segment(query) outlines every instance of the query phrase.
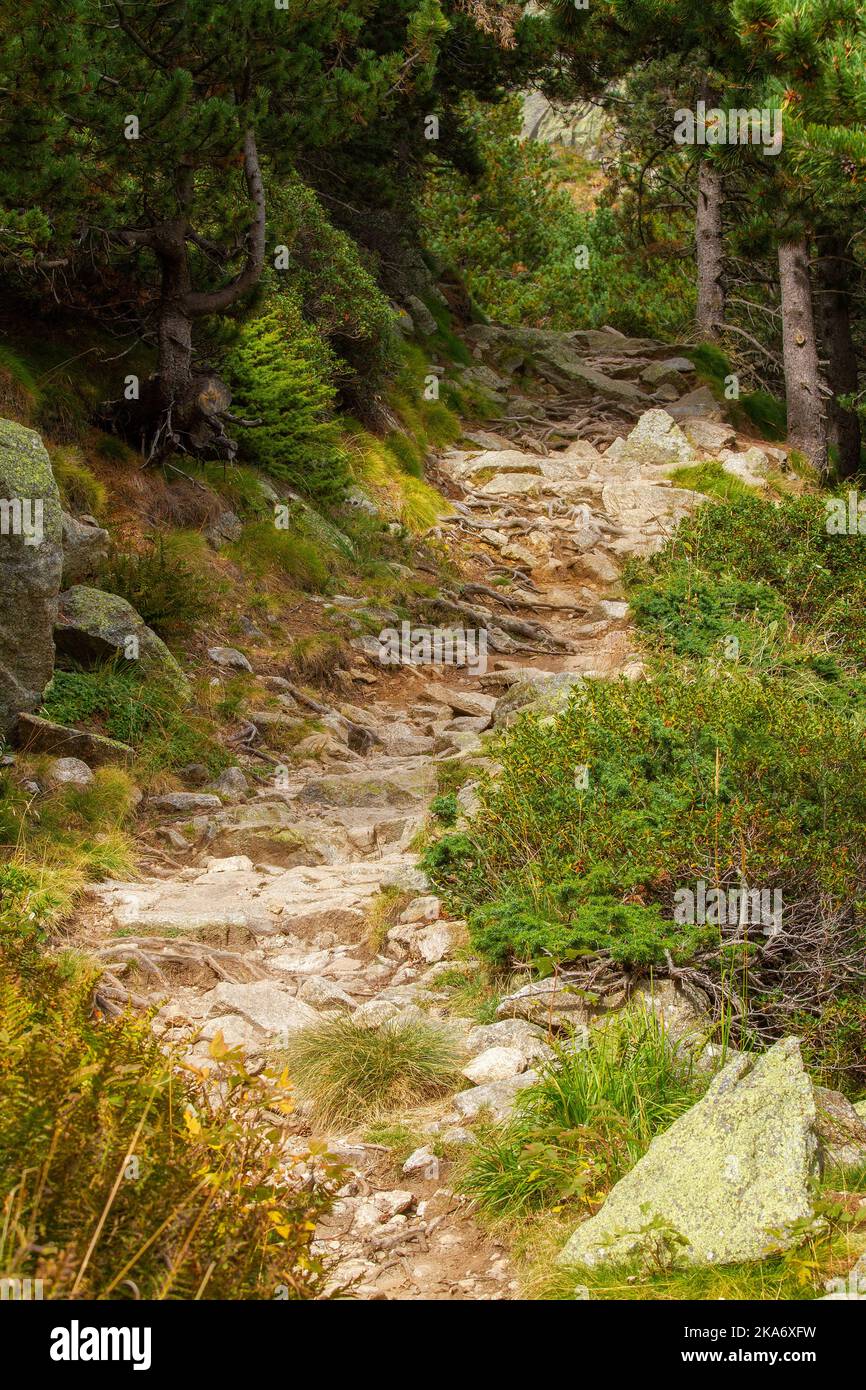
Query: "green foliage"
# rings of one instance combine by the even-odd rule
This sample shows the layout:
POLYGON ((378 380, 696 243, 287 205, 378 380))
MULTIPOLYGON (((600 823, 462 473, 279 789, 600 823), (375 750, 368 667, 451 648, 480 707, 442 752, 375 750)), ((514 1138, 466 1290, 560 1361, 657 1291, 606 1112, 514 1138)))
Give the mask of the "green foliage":
POLYGON ((483 169, 480 177, 440 166, 430 179, 423 216, 426 240, 439 258, 458 272, 478 306, 496 322, 566 329, 600 327, 607 322, 624 332, 674 339, 688 331, 695 292, 683 264, 631 243, 616 214, 605 207, 591 213, 580 211, 563 183, 563 174, 549 145, 520 140, 521 104, 510 100, 495 108, 468 103, 463 122, 477 145, 483 169), (575 258, 578 247, 588 248, 587 268, 576 269, 575 258))
POLYGON ((670 474, 671 482, 678 486, 694 490, 721 500, 732 501, 744 496, 754 495, 753 489, 738 477, 725 471, 721 464, 715 461, 708 461, 676 469, 670 474))
POLYGON ((314 1222, 327 1208, 332 1180, 293 1184, 284 1176, 286 1157, 278 1115, 291 1107, 285 1082, 269 1074, 255 1079, 218 1039, 212 1049, 224 1089, 175 1070, 151 1035, 147 1021, 126 1016, 110 1021, 93 1015, 94 973, 84 970, 72 981, 61 963, 9 956, 0 953, 0 1007, 4 1020, 4 1044, 0 1061, 0 1202, 3 1212, 0 1258, 5 1274, 43 1279, 47 1298, 276 1298, 315 1298, 324 1292, 323 1270, 309 1252, 314 1222))
POLYGON ((544 1208, 595 1202, 644 1155, 651 1141, 699 1098, 703 1085, 664 1036, 663 1029, 651 1014, 639 1008, 619 1015, 591 1031, 585 1048, 560 1048, 553 1061, 544 1065, 540 1081, 519 1095, 515 1115, 505 1126, 481 1135, 460 1186, 492 1218, 516 1218, 544 1208))
POLYGON ((278 529, 271 518, 246 526, 242 540, 227 548, 229 555, 249 573, 263 575, 273 570, 284 575, 301 589, 318 593, 329 592, 337 567, 337 555, 312 538, 299 535, 295 531, 278 529))
POLYGON ((459 808, 456 796, 453 792, 435 797, 430 805, 430 812, 443 826, 452 826, 459 816, 459 808))
POLYGON ((278 278, 280 286, 291 285, 291 295, 299 302, 305 317, 343 360, 335 366, 341 379, 351 372, 363 380, 368 391, 376 388, 395 363, 393 312, 386 296, 382 293, 360 247, 349 235, 332 225, 315 193, 295 176, 275 190, 274 213, 291 260, 286 273, 278 278))
MULTIPOLYGON (((770 586, 804 642, 810 635, 821 639, 826 657, 835 656, 837 668, 855 671, 866 667, 866 536, 838 535, 827 531, 829 497, 806 495, 785 499, 776 505, 754 498, 738 498, 734 505, 706 505, 682 525, 673 544, 649 563, 644 572, 661 591, 668 585, 678 591, 695 582, 705 597, 695 600, 694 613, 700 612, 702 602, 710 607, 726 604, 731 584, 762 587, 756 593, 756 615, 767 621, 779 616, 764 592, 770 586), (706 596, 714 585, 720 586, 718 600, 706 596)), ((645 613, 653 606, 653 599, 639 588, 635 600, 645 613)), ((632 568, 632 577, 640 584, 641 570, 632 568)))
POLYGON ((42 714, 62 724, 80 725, 131 745, 138 753, 137 765, 141 775, 201 761, 214 776, 230 762, 229 757, 215 741, 204 722, 179 705, 176 692, 151 680, 143 681, 133 672, 109 665, 92 671, 56 671, 46 694, 42 714))
POLYGON ((100 578, 101 587, 126 599, 149 627, 166 640, 187 635, 213 610, 214 596, 213 586, 201 568, 193 568, 183 554, 179 553, 176 539, 160 536, 155 544, 150 544, 146 550, 125 553, 115 550, 104 565, 100 578))
POLYGON ((56 447, 50 450, 52 470, 58 485, 64 506, 73 511, 90 514, 100 519, 105 512, 108 500, 107 488, 88 466, 80 448, 68 445, 56 447))
POLYGON ((575 951, 605 949, 624 962, 663 961, 665 948, 685 957, 707 938, 671 921, 674 890, 697 882, 774 885, 784 890, 785 902, 813 902, 822 891, 843 902, 858 891, 856 866, 866 852, 862 830, 866 761, 860 725, 844 712, 775 682, 757 682, 735 665, 711 676, 690 676, 680 667, 660 670, 651 682, 587 683, 553 723, 528 713, 510 730, 497 754, 504 770, 496 783, 480 787, 481 805, 467 834, 441 839, 425 857, 430 872, 467 914, 476 943, 502 959, 516 949, 566 959, 575 951), (589 767, 588 789, 575 788, 575 767, 589 767))
POLYGON ((238 427, 238 437, 243 456, 273 477, 319 502, 338 501, 349 480, 337 422, 331 417, 336 395, 332 384, 333 362, 320 336, 304 322, 295 304, 284 294, 263 314, 246 322, 226 361, 226 371, 243 418, 260 422, 254 427, 238 427))
POLYGON ((678 570, 653 584, 635 590, 630 600, 638 626, 653 630, 677 655, 699 657, 718 651, 725 638, 736 637, 745 656, 760 638, 760 628, 769 623, 778 623, 785 618, 785 606, 778 594, 767 584, 730 578, 714 579, 678 570))
POLYGON ((285 1060, 302 1096, 312 1106, 317 1122, 323 1125, 353 1124, 382 1115, 393 1114, 432 1100, 454 1089, 459 1081, 459 1051, 446 1031, 430 1022, 387 1023, 375 1030, 356 1025, 348 1017, 323 1022, 291 1037, 285 1050, 285 1060))

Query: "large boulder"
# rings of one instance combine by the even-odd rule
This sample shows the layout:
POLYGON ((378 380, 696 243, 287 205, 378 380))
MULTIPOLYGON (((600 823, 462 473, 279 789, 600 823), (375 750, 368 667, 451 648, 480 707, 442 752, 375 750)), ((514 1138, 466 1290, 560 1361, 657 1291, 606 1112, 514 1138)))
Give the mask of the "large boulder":
POLYGON ((694 450, 683 432, 667 410, 653 409, 643 414, 627 438, 617 461, 652 467, 656 466, 671 468, 689 465, 696 461, 694 450))
POLYGON ((612 1190, 600 1211, 577 1229, 558 1258, 563 1265, 595 1266, 647 1255, 674 1232, 682 1243, 672 1241, 678 1261, 696 1267, 759 1260, 769 1253, 791 1248, 797 1224, 811 1217, 811 1184, 817 1168, 816 1109, 811 1083, 803 1067, 797 1038, 786 1038, 760 1057, 741 1053, 716 1076, 704 1097, 652 1143, 644 1157, 612 1190))
POLYGON ((62 563, 60 498, 46 449, 37 433, 14 422, 0 419, 0 738, 12 729, 20 713, 36 709, 41 704, 43 693, 52 675, 54 660, 53 630, 61 582, 62 563))
POLYGON ((55 632, 57 656, 83 665, 116 659, 137 661, 142 671, 149 675, 159 676, 185 696, 189 689, 180 668, 166 646, 125 599, 117 595, 83 585, 75 585, 61 594, 55 632))

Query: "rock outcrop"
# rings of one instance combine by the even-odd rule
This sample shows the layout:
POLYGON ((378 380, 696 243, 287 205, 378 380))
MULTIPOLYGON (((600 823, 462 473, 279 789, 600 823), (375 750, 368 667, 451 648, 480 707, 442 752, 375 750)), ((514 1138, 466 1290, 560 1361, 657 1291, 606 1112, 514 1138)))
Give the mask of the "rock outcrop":
POLYGON ((187 694, 187 683, 176 661, 160 638, 153 632, 125 599, 117 595, 83 585, 74 585, 60 596, 55 636, 58 658, 62 657, 84 665, 120 658, 139 663, 142 672, 161 677, 183 694, 187 694))
POLYGON ((61 582, 62 563, 60 498, 46 450, 38 433, 4 419, 0 423, 0 736, 10 733, 20 713, 37 709, 53 672, 54 655, 53 631, 61 582))
POLYGON ((713 1081, 704 1097, 653 1142, 644 1157, 612 1190, 600 1211, 577 1229, 558 1258, 562 1265, 596 1266, 645 1256, 666 1241, 671 1254, 685 1265, 718 1265, 759 1259, 794 1244, 793 1228, 812 1213, 811 1182, 817 1167, 816 1110, 811 1081, 804 1071, 797 1039, 785 1038, 760 1057, 742 1054, 726 1065, 713 1081))

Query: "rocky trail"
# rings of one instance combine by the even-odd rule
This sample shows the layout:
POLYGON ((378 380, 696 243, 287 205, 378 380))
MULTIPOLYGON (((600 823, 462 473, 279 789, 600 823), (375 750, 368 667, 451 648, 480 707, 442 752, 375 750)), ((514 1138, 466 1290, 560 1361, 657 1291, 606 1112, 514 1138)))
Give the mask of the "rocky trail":
MULTIPOLYGON (((460 568, 461 580, 442 593, 442 622, 487 632, 487 670, 380 664, 376 638, 358 637, 355 701, 319 705, 322 731, 307 739, 288 768, 268 767, 268 727, 310 712, 310 697, 280 676, 262 674, 278 710, 245 710, 237 768, 216 784, 151 799, 141 881, 104 883, 94 890, 79 935, 103 960, 102 1007, 159 1003, 154 1025, 164 1044, 206 1070, 216 1034, 257 1060, 289 1034, 340 1010, 369 1028, 426 1014, 454 1034, 465 1056, 465 1088, 411 1122, 449 1152, 472 1141, 472 1122, 482 1114, 503 1118, 548 1051, 548 1030, 534 1022, 532 987, 500 1003, 497 1022, 481 1027, 451 1013, 439 977, 456 968, 469 972, 464 923, 448 920, 411 847, 434 797, 442 764, 491 765, 484 740, 528 704, 555 700, 585 676, 640 678, 643 670, 619 581, 622 561, 658 547, 702 497, 670 483, 672 469, 713 457, 736 475, 756 481, 785 456, 735 435, 684 353, 612 332, 552 334, 490 328, 474 329, 475 365, 463 373, 502 399, 502 418, 470 434, 437 461, 435 477, 453 508, 437 529, 460 568), (383 888, 403 891, 406 905, 382 939, 371 941, 368 913, 383 888), (531 353, 537 385, 533 395, 513 377, 531 353)), ((300 1102, 293 1119, 297 1152, 322 1137, 347 1166, 347 1179, 332 1213, 317 1232, 317 1248, 333 1265, 333 1283, 367 1299, 507 1299, 519 1296, 519 1284, 504 1248, 474 1224, 468 1207, 449 1187, 449 1161, 424 1146, 401 1167, 386 1146, 364 1142, 363 1133, 315 1134, 300 1102)), ((458 792, 463 815, 472 816, 472 780, 458 792)), ((230 665, 237 654, 214 648, 215 667, 230 665)))

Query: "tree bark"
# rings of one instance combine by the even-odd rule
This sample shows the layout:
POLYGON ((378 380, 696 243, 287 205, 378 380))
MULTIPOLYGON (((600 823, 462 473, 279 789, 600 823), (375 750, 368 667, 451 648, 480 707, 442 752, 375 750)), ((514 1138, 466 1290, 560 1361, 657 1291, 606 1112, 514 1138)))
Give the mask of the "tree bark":
POLYGON ((696 329, 703 340, 716 340, 725 312, 725 297, 722 279, 724 267, 724 249, 722 224, 723 186, 721 174, 709 158, 700 160, 696 220, 696 254, 698 287, 696 317, 696 329))
POLYGON ((810 281, 808 248, 805 238, 780 245, 778 251, 781 296, 784 366, 788 420, 787 424, 788 440, 823 476, 827 470, 827 418, 824 410, 810 281))
POLYGON ((827 360, 828 383, 834 393, 829 405, 829 438, 838 451, 840 477, 849 477, 859 471, 862 435, 857 411, 844 409, 838 402, 839 395, 856 395, 859 387, 858 361, 851 330, 850 256, 844 237, 828 236, 822 243, 818 270, 821 293, 819 301, 819 318, 824 354, 827 360))
POLYGON ((229 391, 216 375, 196 373, 193 364, 193 325, 196 318, 225 311, 257 284, 264 266, 266 230, 265 196, 254 133, 247 129, 244 139, 244 176, 252 210, 244 267, 231 281, 212 291, 197 292, 192 289, 188 244, 196 239, 189 216, 193 193, 191 170, 180 170, 177 181, 180 216, 143 230, 128 230, 122 234, 129 243, 150 246, 161 268, 161 286, 157 317, 158 362, 156 375, 144 386, 137 410, 122 409, 117 415, 127 430, 145 436, 148 455, 155 458, 174 448, 232 458, 237 448, 225 431, 222 419, 232 400, 229 391))

